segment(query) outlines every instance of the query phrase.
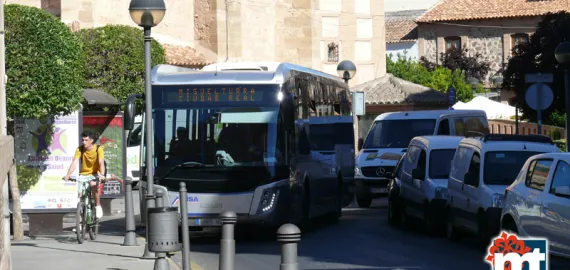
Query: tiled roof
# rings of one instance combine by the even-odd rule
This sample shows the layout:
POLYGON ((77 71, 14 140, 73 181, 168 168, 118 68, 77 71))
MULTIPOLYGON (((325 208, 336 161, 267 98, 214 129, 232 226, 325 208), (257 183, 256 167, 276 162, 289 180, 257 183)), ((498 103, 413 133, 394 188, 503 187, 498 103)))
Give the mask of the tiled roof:
POLYGON ((193 48, 189 46, 185 46, 169 44, 164 44, 163 42, 162 47, 164 48, 165 52, 166 59, 168 64, 182 66, 203 66, 216 62, 209 59, 205 56, 199 53, 193 48))
POLYGON ((365 92, 365 96, 366 104, 442 104, 447 102, 445 94, 433 89, 398 78, 389 73, 384 76, 351 88, 351 91, 361 91, 365 92))
POLYGON ((414 42, 418 39, 417 24, 412 20, 386 20, 385 23, 385 35, 386 43, 414 42))
POLYGON ((564 10, 568 11, 570 8, 568 0, 441 0, 416 21, 418 22, 455 21, 460 20, 475 20, 482 19, 505 18, 519 17, 540 16, 550 12, 555 12, 564 10))

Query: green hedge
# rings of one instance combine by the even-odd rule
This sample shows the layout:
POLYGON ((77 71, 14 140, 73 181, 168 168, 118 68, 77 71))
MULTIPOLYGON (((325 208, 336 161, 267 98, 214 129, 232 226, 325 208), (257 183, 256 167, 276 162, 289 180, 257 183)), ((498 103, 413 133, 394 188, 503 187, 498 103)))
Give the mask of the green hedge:
MULTIPOLYGON (((123 103, 131 93, 144 93, 144 47, 143 32, 141 28, 118 25, 108 25, 103 27, 84 29, 76 33, 79 38, 83 43, 83 47, 87 58, 86 63, 85 75, 86 81, 86 88, 93 88, 105 91, 118 99, 123 103)), ((157 41, 152 40, 151 47, 152 53, 151 57, 152 61, 152 66, 165 63, 164 49, 157 41)))
POLYGON ((76 109, 81 102, 82 96, 84 57, 80 42, 67 26, 56 17, 45 11, 34 7, 12 4, 6 4, 5 9, 6 48, 7 100, 7 108, 9 117, 19 116, 29 118, 39 118, 51 115, 66 114, 76 109))
POLYGON ((566 152, 566 140, 564 139, 558 139, 560 140, 555 140, 554 143, 564 152, 566 152))

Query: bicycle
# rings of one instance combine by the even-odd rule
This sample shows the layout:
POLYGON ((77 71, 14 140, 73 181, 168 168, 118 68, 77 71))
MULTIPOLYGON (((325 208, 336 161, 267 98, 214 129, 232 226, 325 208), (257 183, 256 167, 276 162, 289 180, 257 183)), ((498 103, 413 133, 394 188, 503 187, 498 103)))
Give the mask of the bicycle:
POLYGON ((88 228, 89 231, 89 236, 91 240, 96 240, 99 229, 99 221, 96 215, 96 205, 94 197, 92 195, 91 189, 89 182, 97 179, 96 177, 91 175, 87 176, 81 176, 81 174, 77 180, 75 177, 70 178, 69 181, 78 182, 78 189, 80 196, 77 206, 76 219, 76 232, 78 243, 82 244, 86 238, 85 233, 88 228))

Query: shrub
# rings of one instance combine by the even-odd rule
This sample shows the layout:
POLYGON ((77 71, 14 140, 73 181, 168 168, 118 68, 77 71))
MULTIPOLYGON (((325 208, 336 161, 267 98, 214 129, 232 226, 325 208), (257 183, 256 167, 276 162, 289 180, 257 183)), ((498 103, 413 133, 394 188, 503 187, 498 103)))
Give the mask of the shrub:
POLYGON ((84 57, 80 42, 66 25, 54 16, 38 8, 8 3, 5 7, 6 48, 6 72, 8 79, 6 88, 7 94, 7 110, 10 117, 18 116, 28 118, 38 118, 69 113, 76 109, 81 102, 82 96, 84 57))
MULTIPOLYGON (((83 29, 76 34, 83 43, 83 47, 86 55, 86 64, 85 75, 86 81, 85 88, 92 88, 104 91, 110 94, 123 103, 129 95, 135 93, 144 93, 144 49, 143 30, 135 27, 119 25, 108 25, 97 28, 83 29)), ((156 41, 152 39, 151 46, 152 53, 151 56, 152 66, 165 63, 164 48, 156 41)), ((143 104, 139 103, 139 108, 143 104)))

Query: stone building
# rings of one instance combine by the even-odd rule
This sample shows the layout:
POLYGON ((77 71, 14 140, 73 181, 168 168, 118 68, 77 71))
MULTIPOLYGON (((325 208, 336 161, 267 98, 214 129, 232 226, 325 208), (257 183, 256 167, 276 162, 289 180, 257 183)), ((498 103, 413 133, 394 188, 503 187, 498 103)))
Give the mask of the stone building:
MULTIPOLYGON (((537 23, 545 13, 569 10, 569 3, 565 0, 533 1, 521 0, 441 0, 416 21, 418 25, 418 41, 419 57, 424 56, 434 62, 439 62, 439 54, 450 48, 467 48, 472 53, 480 53, 484 61, 488 61, 491 66, 491 70, 485 83, 488 87, 490 77, 500 75, 505 67, 515 45, 521 42, 527 42, 531 34, 535 31, 537 23)), ((515 94, 508 89, 501 89, 501 101, 506 102, 515 94)))
MULTIPOLYGON (((385 57, 383 1, 359 0, 284 0, 280 1, 260 0, 229 1, 225 0, 197 0, 191 1, 165 0, 167 10, 165 18, 157 27, 153 28, 153 37, 165 46, 168 63, 178 65, 197 68, 216 61, 283 61, 298 64, 337 75, 336 68, 338 62, 347 59, 356 63, 358 70, 356 77, 349 82, 354 85, 385 75, 385 57)), ((128 13, 129 0, 7 0, 7 3, 15 3, 33 6, 47 10, 69 24, 78 24, 79 28, 96 27, 108 24, 118 24, 135 26, 128 13)))

